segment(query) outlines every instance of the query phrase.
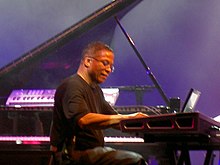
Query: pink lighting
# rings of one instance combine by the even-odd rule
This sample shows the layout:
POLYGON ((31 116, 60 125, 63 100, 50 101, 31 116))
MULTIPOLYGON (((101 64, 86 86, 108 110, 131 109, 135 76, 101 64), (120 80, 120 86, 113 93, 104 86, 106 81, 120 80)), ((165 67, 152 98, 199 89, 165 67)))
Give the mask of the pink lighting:
MULTIPOLYGON (((44 142, 50 143, 50 137, 44 136, 0 136, 0 142, 15 142, 17 144, 40 144, 44 142)), ((138 143, 143 143, 144 141, 144 139, 143 138, 135 137, 105 137, 104 139, 106 143, 127 143, 131 142, 138 143)))
POLYGON ((50 138, 49 137, 41 136, 35 136, 31 137, 30 135, 30 137, 24 136, 0 136, 0 142, 15 142, 17 144, 41 144, 43 142, 49 142, 50 140, 50 138))

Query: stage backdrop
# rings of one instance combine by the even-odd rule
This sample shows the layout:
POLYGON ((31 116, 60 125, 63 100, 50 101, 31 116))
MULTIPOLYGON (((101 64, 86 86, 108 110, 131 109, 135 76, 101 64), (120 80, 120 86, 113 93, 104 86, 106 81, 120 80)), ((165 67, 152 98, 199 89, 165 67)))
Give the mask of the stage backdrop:
MULTIPOLYGON (((195 88, 201 91, 201 96, 196 109, 211 117, 219 115, 219 111, 220 103, 218 99, 220 94, 220 78, 219 74, 220 66, 220 45, 220 1, 206 1, 196 0, 192 1, 184 0, 179 1, 173 0, 160 0, 154 1, 148 0, 144 0, 120 19, 121 23, 134 42, 136 47, 149 67, 164 91, 168 98, 173 97, 179 97, 184 101, 188 92, 191 87, 195 88)), ((48 0, 50 1, 38 0, 29 1, 25 0, 16 1, 0 0, 0 21, 1 25, 0 32, 1 39, 0 40, 0 67, 4 66, 58 33, 62 31, 111 1, 109 0, 96 0, 90 1, 84 0, 70 1, 48 0)), ((111 39, 111 45, 115 51, 115 71, 102 86, 130 86, 153 85, 143 66, 139 60, 120 29, 117 25, 111 39)), ((165 104, 157 89, 143 93, 143 104, 148 105, 156 105, 165 104)), ((134 92, 128 91, 121 91, 117 104, 122 105, 136 104, 134 92)))

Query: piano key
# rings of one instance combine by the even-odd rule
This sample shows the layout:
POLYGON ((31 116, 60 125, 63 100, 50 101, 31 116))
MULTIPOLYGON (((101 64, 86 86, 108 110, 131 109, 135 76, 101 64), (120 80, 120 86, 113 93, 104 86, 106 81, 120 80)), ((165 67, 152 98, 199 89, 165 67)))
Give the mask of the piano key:
MULTIPOLYGON (((48 142, 49 144, 50 140, 50 137, 46 136, 0 136, 0 142, 13 142, 23 144, 29 142, 48 142)), ((104 137, 104 141, 107 143, 142 143, 145 141, 141 138, 137 137, 104 137)))

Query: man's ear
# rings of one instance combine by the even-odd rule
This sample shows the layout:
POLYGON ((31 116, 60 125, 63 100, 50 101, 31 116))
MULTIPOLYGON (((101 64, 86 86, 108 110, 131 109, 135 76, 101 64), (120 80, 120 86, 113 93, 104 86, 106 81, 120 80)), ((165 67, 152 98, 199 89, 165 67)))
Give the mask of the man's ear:
POLYGON ((85 57, 84 61, 84 65, 87 69, 91 64, 91 60, 92 62, 91 58, 85 57))

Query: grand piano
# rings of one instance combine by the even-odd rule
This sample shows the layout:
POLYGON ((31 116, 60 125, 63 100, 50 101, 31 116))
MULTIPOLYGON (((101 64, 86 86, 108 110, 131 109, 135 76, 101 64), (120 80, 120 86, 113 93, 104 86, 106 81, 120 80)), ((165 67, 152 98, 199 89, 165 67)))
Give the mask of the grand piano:
MULTIPOLYGON (((0 143, 1 147, 0 152, 0 164, 14 164, 14 157, 18 160, 17 164, 49 164, 51 156, 49 149, 49 129, 50 127, 52 107, 48 106, 42 107, 33 106, 19 107, 7 107, 5 104, 12 91, 16 89, 55 89, 61 80, 75 72, 78 66, 80 59, 80 53, 84 45, 93 40, 100 40, 109 44, 111 43, 111 38, 115 28, 116 24, 114 16, 121 18, 142 0, 122 0, 120 1, 114 1, 103 7, 72 26, 31 50, 19 58, 0 69, 0 84, 1 88, 0 99, 0 143), (31 162, 24 158, 28 156, 31 157, 31 162)), ((166 156, 161 147, 167 148, 167 141, 159 140, 154 143, 150 143, 146 141, 147 132, 143 137, 137 135, 143 134, 142 127, 143 123, 153 123, 159 124, 161 119, 164 121, 164 117, 168 118, 168 121, 164 122, 165 126, 168 122, 168 129, 172 129, 172 123, 176 118, 176 114, 157 115, 165 112, 164 109, 156 108, 157 109, 144 106, 139 106, 135 107, 115 107, 119 111, 126 110, 127 113, 140 110, 154 116, 144 121, 141 119, 137 121, 124 121, 121 123, 124 133, 120 132, 114 133, 114 136, 125 136, 122 140, 118 137, 110 138, 106 137, 106 144, 123 149, 130 149, 144 154, 147 159, 149 155, 154 155, 166 156), (127 127, 135 125, 135 129, 127 127), (138 127, 134 124, 138 123, 138 127)), ((219 141, 217 140, 218 144, 213 147, 207 146, 209 150, 207 159, 204 164, 209 164, 213 149, 219 148, 219 141)), ((172 147, 173 151, 182 150, 182 144, 179 146, 169 142, 172 147)), ((189 157, 184 147, 183 155, 189 157)), ((158 133, 156 138, 159 138, 163 131, 158 133)), ((185 162, 181 156, 181 160, 180 164, 185 162)), ((188 158, 185 163, 191 164, 188 158)), ((212 124, 212 120, 204 118, 210 121, 208 122, 212 124)), ((219 125, 215 123, 217 131, 219 125)), ((159 129, 154 127, 157 131, 164 128, 159 129)), ((199 144, 206 144, 206 141, 199 144)), ((191 121, 190 126, 194 126, 191 121)), ((179 158, 175 155, 174 159, 179 158)), ((185 122, 185 115, 183 115, 184 120, 185 122)), ((108 132, 112 133, 112 129, 108 132)), ((112 134, 106 134, 112 136, 112 134)))
POLYGON ((142 0, 121 0, 119 1, 113 1, 94 12, 70 27, 44 42, 35 48, 22 55, 21 57, 13 61, 0 69, 0 84, 1 88, 0 97, 0 155, 0 164, 13 164, 17 158, 17 164, 48 164, 50 155, 49 148, 49 133, 52 111, 52 107, 39 107, 35 106, 27 107, 7 107, 6 102, 12 91, 16 89, 50 89, 48 90, 55 89, 61 80, 75 72, 79 64, 82 48, 88 43, 94 40, 100 40, 110 45, 116 25, 114 17, 116 14, 118 18, 121 18, 142 0), (31 158, 31 162, 24 158, 28 156, 31 158))

